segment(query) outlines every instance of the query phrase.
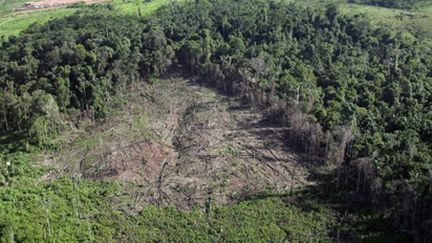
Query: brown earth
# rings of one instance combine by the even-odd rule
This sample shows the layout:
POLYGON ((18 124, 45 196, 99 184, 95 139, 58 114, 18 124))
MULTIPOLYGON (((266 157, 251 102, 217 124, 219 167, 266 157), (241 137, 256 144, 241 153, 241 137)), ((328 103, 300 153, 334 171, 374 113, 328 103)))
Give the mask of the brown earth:
POLYGON ((133 87, 134 92, 129 95, 130 102, 118 113, 112 116, 103 124, 92 126, 85 132, 76 134, 76 139, 51 159, 58 166, 60 173, 69 173, 77 177, 83 177, 98 180, 109 180, 125 182, 130 186, 115 199, 123 207, 138 211, 148 204, 160 206, 174 206, 184 209, 203 205, 210 200, 219 204, 225 204, 246 197, 263 193, 285 193, 309 183, 307 179, 308 173, 296 155, 288 152, 283 140, 287 129, 272 126, 264 121, 263 113, 242 103, 238 98, 226 97, 208 88, 178 77, 172 77, 150 87, 133 87))
POLYGON ((25 11, 26 12, 31 11, 35 11, 49 9, 67 6, 71 5, 75 3, 79 3, 81 2, 87 4, 92 4, 105 2, 108 0, 42 0, 44 1, 40 1, 28 2, 14 9, 16 11, 21 12, 25 11))

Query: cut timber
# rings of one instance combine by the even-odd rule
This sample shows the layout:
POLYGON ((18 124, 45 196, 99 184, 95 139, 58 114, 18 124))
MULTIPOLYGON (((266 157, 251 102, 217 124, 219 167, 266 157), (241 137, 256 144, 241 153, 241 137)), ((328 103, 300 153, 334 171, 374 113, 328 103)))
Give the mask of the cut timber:
POLYGON ((151 87, 140 85, 130 88, 133 90, 131 100, 119 113, 110 118, 102 125, 89 129, 91 133, 79 137, 87 137, 93 147, 87 152, 81 144, 79 140, 54 160, 70 163, 79 163, 82 159, 79 155, 86 154, 86 159, 81 164, 82 174, 86 179, 120 181, 131 185, 124 195, 127 199, 119 197, 118 202, 130 201, 130 205, 122 207, 126 210, 133 210, 137 211, 150 204, 162 207, 173 206, 183 209, 199 206, 204 207, 210 197, 213 203, 226 204, 251 195, 270 193, 288 193, 294 189, 312 183, 307 180, 308 171, 299 161, 298 156, 287 149, 284 139, 288 130, 280 127, 275 127, 265 122, 263 112, 253 109, 236 98, 224 96, 209 88, 178 77, 160 81, 151 87), (152 96, 148 95, 149 88, 153 89, 152 96))

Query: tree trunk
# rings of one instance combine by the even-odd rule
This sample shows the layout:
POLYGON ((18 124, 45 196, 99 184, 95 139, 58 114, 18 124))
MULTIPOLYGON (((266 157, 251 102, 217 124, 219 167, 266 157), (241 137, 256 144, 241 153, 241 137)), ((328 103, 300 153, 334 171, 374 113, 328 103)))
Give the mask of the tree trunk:
POLYGON ((6 114, 4 111, 3 116, 6 128, 6 131, 9 131, 9 128, 7 120, 6 114))

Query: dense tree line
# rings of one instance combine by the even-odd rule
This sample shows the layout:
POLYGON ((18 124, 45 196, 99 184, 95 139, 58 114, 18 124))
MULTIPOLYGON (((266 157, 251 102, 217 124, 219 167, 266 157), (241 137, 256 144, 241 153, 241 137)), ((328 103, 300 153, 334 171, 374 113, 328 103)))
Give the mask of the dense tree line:
POLYGON ((338 166, 336 184, 338 189, 352 190, 360 198, 366 198, 393 218, 398 226, 411 232, 424 241, 431 240, 432 170, 432 113, 430 109, 432 102, 432 64, 430 48, 421 45, 411 33, 395 32, 390 29, 373 27, 363 16, 342 16, 334 5, 321 9, 311 9, 284 2, 260 1, 199 0, 183 5, 173 4, 158 11, 156 15, 145 19, 106 16, 102 13, 80 13, 62 20, 57 20, 40 27, 34 26, 21 35, 1 44, 0 51, 0 128, 5 132, 25 133, 30 143, 43 144, 46 138, 63 127, 64 116, 75 111, 84 111, 102 119, 108 111, 108 104, 116 93, 124 91, 129 83, 162 73, 172 64, 180 66, 226 92, 243 96, 254 105, 267 105, 270 119, 291 127, 290 144, 313 159, 321 158, 338 166))
POLYGON ((163 34, 159 29, 141 23, 134 17, 105 17, 103 13, 95 14, 79 14, 60 20, 53 21, 41 27, 34 26, 18 37, 13 37, 0 45, 0 94, 1 114, 0 129, 5 132, 17 131, 25 134, 29 142, 42 145, 50 135, 55 133, 64 126, 62 114, 71 114, 76 110, 94 114, 95 118, 103 118, 108 111, 108 105, 114 94, 123 91, 128 83, 137 80, 141 76, 161 73, 169 63, 173 51, 167 46, 163 34))

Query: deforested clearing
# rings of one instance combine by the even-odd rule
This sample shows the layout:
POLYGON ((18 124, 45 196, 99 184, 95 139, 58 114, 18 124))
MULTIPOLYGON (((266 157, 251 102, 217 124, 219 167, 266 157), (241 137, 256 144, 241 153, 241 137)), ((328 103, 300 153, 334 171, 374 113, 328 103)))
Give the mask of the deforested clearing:
MULTIPOLYGON (((131 101, 120 111, 84 136, 77 135, 75 140, 66 144, 60 152, 51 156, 50 163, 72 175, 97 180, 113 180, 131 183, 133 186, 128 194, 139 195, 134 209, 139 210, 145 205, 174 206, 185 209, 202 206, 210 199, 221 205, 237 201, 243 198, 273 190, 278 193, 284 194, 310 184, 304 162, 301 156, 289 151, 284 139, 288 129, 269 123, 259 108, 254 108, 244 100, 223 95, 218 91, 181 77, 173 77, 168 79, 163 79, 151 87, 142 83, 131 89, 131 101)), ((55 173, 49 177, 54 180, 55 173)))

